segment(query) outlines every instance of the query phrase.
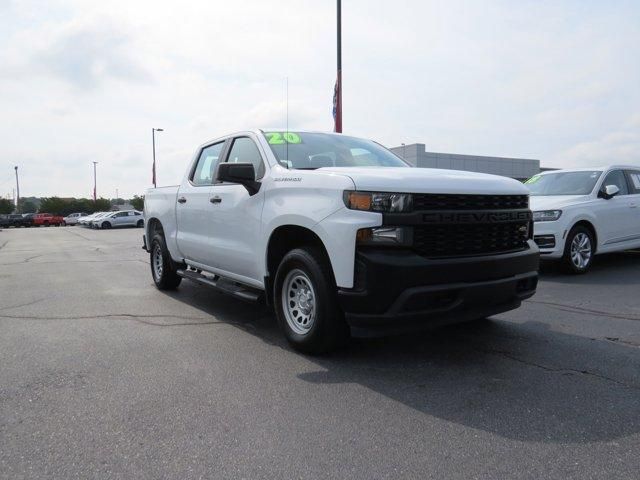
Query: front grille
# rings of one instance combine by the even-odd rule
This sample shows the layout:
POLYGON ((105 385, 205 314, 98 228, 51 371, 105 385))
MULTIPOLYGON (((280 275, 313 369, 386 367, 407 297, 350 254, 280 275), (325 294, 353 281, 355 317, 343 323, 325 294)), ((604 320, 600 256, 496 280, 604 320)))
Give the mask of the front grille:
POLYGON ((503 253, 523 250, 527 247, 528 231, 528 222, 521 222, 469 224, 435 224, 414 226, 414 251, 423 256, 432 258, 445 257, 454 257, 503 253))
POLYGON ((413 209, 416 211, 439 210, 504 210, 525 209, 529 209, 529 202, 528 195, 478 195, 456 194, 413 194, 413 209))

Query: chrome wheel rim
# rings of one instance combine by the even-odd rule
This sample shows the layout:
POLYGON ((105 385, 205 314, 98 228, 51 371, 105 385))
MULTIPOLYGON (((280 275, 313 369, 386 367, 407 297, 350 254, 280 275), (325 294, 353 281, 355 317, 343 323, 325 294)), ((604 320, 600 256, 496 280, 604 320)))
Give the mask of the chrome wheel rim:
POLYGON ((288 325, 296 334, 303 335, 307 334, 313 326, 316 316, 316 295, 311 281, 307 275, 300 269, 292 269, 286 276, 283 283, 281 298, 282 302, 282 308, 288 325))
POLYGON ((578 233, 573 239, 571 243, 570 254, 573 265, 579 269, 583 269, 587 267, 591 260, 592 254, 591 240, 586 233, 578 233))
POLYGON ((153 250, 152 260, 152 264, 155 278, 160 279, 162 278, 163 270, 163 262, 162 251, 159 245, 156 245, 153 250))

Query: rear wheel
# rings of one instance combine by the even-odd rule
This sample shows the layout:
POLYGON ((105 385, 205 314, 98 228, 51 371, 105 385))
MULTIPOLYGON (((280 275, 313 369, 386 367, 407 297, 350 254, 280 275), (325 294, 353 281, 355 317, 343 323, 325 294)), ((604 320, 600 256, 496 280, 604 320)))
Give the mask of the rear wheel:
POLYGON ((44 224, 45 227, 49 227, 50 225, 51 224, 47 221, 45 221, 44 224))
POLYGON ((139 220, 136 225, 138 228, 142 228, 144 226, 144 222, 143 220, 139 220))
POLYGON ((152 239, 150 251, 150 260, 152 276, 156 287, 161 290, 172 290, 178 287, 182 279, 176 272, 177 268, 171 257, 166 245, 164 238, 161 234, 156 234, 152 239))
POLYGON ((338 304, 336 286, 328 259, 322 250, 316 247, 306 247, 293 250, 286 254, 278 268, 274 282, 273 303, 279 324, 290 344, 297 350, 314 354, 326 352, 346 343, 349 337, 349 329, 344 319, 344 315, 338 304))
POLYGON ((572 229, 567 236, 563 258, 562 259, 565 270, 574 274, 583 274, 587 272, 591 266, 595 249, 595 244, 592 232, 587 228, 579 224, 572 229))

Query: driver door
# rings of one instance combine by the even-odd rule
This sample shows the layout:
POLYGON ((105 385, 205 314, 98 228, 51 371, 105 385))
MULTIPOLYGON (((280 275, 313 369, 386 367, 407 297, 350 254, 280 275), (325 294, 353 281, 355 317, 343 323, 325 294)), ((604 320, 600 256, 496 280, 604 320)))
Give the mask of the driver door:
POLYGON ((597 216, 598 221, 599 245, 608 247, 618 243, 624 242, 627 237, 631 234, 632 229, 631 214, 632 209, 629 208, 628 201, 629 190, 624 171, 620 170, 610 170, 606 175, 600 187, 601 192, 609 185, 614 185, 618 187, 619 193, 614 197, 609 199, 599 198, 597 203, 594 209, 597 216))
MULTIPOLYGON (((259 264, 265 260, 257 255, 262 212, 264 201, 264 189, 251 196, 243 185, 223 182, 214 184, 212 191, 212 197, 215 207, 211 217, 213 241, 213 248, 216 252, 214 268, 248 279, 254 280, 256 284, 261 284, 259 264)), ((256 173, 256 180, 262 179, 265 173, 265 162, 257 144, 249 135, 233 138, 226 157, 226 162, 245 163, 253 163, 256 173)))

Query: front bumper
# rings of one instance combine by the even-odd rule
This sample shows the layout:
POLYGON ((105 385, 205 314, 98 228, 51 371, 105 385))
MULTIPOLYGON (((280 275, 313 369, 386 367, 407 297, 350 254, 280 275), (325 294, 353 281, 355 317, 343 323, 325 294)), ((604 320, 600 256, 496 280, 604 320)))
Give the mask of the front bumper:
POLYGON ((534 239, 538 245, 540 252, 541 259, 557 259, 563 256, 566 236, 568 232, 562 221, 553 221, 551 222, 538 222, 534 223, 534 239))
POLYGON ((380 333, 398 332, 462 322, 493 315, 518 308, 523 300, 532 296, 536 291, 538 275, 539 251, 534 242, 529 240, 527 249, 519 252, 487 256, 440 259, 428 259, 409 251, 385 249, 362 249, 357 252, 356 263, 355 285, 353 289, 339 289, 338 294, 340 303, 353 334, 359 336, 380 333))

